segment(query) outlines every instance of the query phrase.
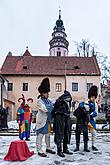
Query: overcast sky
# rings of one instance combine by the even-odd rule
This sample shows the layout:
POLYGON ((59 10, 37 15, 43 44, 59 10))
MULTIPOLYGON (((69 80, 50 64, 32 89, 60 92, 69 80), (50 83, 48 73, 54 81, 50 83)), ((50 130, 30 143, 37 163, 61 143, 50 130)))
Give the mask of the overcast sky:
POLYGON ((53 28, 58 17, 59 5, 61 9, 61 16, 64 23, 65 31, 67 35, 67 39, 69 42, 69 55, 75 54, 76 50, 75 46, 74 41, 80 42, 83 39, 88 39, 91 44, 96 44, 100 52, 104 53, 105 55, 110 56, 110 0, 0 0, 0 68, 6 56, 9 51, 11 51, 13 55, 19 55, 23 54, 26 49, 27 45, 29 50, 33 55, 49 55, 49 40, 51 39, 51 35, 53 31, 53 28))

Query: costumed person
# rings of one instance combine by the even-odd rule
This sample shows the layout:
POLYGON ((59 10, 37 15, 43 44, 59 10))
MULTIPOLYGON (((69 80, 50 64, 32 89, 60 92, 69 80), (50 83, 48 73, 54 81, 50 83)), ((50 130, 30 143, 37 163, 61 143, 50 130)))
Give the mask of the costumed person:
POLYGON ((25 136, 26 139, 25 140, 29 141, 30 139, 29 140, 30 136, 30 132, 32 117, 32 112, 30 106, 28 104, 29 101, 33 102, 33 99, 31 98, 27 99, 27 104, 26 101, 23 94, 22 93, 22 97, 18 99, 18 102, 22 101, 22 102, 20 106, 17 111, 17 121, 19 124, 19 137, 22 141, 25 136))
POLYGON ((44 78, 41 83, 41 84, 38 88, 38 90, 40 94, 38 97, 37 104, 38 114, 37 112, 36 119, 36 134, 37 132, 36 141, 36 145, 38 153, 38 155, 42 157, 46 157, 47 155, 43 152, 42 147, 42 140, 45 134, 46 151, 46 153, 48 153, 55 154, 55 150, 54 152, 50 147, 50 140, 51 124, 51 112, 53 108, 53 106, 52 101, 47 97, 49 97, 50 87, 50 83, 48 78, 44 78))
MULTIPOLYGON (((96 125, 95 118, 97 115, 98 110, 97 105, 95 102, 95 101, 97 97, 97 86, 93 85, 90 89, 88 93, 88 101, 86 102, 82 102, 79 104, 79 108, 81 109, 85 109, 85 111, 87 114, 87 119, 88 123, 87 121, 86 124, 86 136, 88 137, 87 133, 88 134, 87 128, 91 134, 92 138, 91 140, 92 142, 92 149, 96 151, 99 150, 95 147, 96 135, 96 125), (87 122, 88 124, 88 125, 87 127, 87 122)), ((79 151, 79 144, 78 144, 80 140, 79 139, 79 132, 77 136, 77 130, 76 132, 76 149, 73 151, 79 151)), ((84 142, 84 151, 86 151, 87 142, 84 142)), ((87 151, 89 152, 88 148, 87 151)))
POLYGON ((95 119, 98 113, 98 106, 96 102, 95 103, 96 100, 98 91, 97 86, 93 85, 89 90, 88 95, 88 100, 89 98, 88 103, 89 109, 90 119, 88 125, 89 132, 91 133, 92 139, 91 138, 92 144, 92 150, 97 151, 98 151, 98 150, 95 145, 96 139, 96 124, 95 119))
POLYGON ((89 152, 91 151, 88 149, 88 139, 89 141, 88 136, 88 125, 89 119, 89 115, 88 111, 89 113, 89 107, 88 109, 86 108, 85 107, 83 103, 79 103, 79 104, 78 108, 74 111, 73 115, 75 116, 77 120, 75 133, 76 143, 76 149, 75 147, 74 152, 79 151, 80 141, 80 135, 82 131, 83 133, 84 149, 84 151, 89 152))
POLYGON ((68 91, 64 91, 64 94, 57 99, 54 105, 54 109, 52 111, 52 117, 54 118, 53 129, 54 133, 55 133, 54 137, 54 141, 57 146, 57 155, 59 155, 61 157, 65 157, 65 154, 74 154, 68 150, 68 148, 67 144, 71 143, 70 142, 71 132, 71 127, 72 125, 70 115, 70 111, 72 98, 69 92, 68 91), (63 147, 62 145, 63 142, 63 147))

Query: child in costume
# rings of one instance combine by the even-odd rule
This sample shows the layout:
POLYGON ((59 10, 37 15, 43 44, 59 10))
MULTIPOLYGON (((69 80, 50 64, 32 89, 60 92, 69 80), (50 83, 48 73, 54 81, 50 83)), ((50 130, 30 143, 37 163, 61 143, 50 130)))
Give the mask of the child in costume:
MULTIPOLYGON (((24 140, 28 140, 27 141, 31 139, 29 139, 30 137, 30 131, 32 118, 32 114, 31 109, 28 104, 27 105, 25 101, 26 101, 23 94, 22 93, 22 97, 18 99, 18 101, 19 103, 22 99, 23 102, 22 102, 20 107, 18 108, 17 113, 17 121, 19 124, 19 137, 22 141, 25 136, 26 139, 24 140)), ((32 103, 33 101, 34 100, 30 98, 26 100, 28 101, 27 102, 31 101, 32 103)))

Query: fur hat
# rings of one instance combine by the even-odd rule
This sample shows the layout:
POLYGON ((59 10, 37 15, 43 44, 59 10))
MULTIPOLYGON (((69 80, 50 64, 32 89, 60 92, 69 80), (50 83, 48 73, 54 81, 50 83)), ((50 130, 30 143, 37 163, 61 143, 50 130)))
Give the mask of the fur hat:
POLYGON ((88 95, 89 100, 91 98, 89 97, 95 96, 95 100, 97 97, 98 90, 97 86, 93 85, 89 90, 88 95))
POLYGON ((44 78, 41 83, 39 87, 38 86, 38 90, 40 94, 45 93, 51 92, 50 91, 50 85, 49 78, 44 78))

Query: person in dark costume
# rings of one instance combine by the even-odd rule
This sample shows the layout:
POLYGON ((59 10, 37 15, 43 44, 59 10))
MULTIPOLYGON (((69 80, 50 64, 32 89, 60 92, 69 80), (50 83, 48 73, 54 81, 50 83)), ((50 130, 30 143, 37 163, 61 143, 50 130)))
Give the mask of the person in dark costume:
POLYGON ((54 141, 57 146, 57 154, 61 157, 65 157, 64 153, 67 154, 74 154, 68 150, 67 144, 71 143, 70 142, 71 132, 71 127, 72 123, 71 125, 70 111, 72 98, 69 92, 65 90, 63 95, 59 97, 56 101, 54 105, 54 109, 52 111, 52 117, 54 118, 53 129, 54 133, 55 133, 54 137, 54 141), (62 142, 63 144, 63 152, 62 149, 62 142))
POLYGON ((88 108, 88 112, 85 107, 82 107, 81 102, 78 107, 74 112, 73 115, 77 118, 76 129, 75 133, 76 135, 76 147, 74 151, 74 152, 79 151, 80 139, 80 135, 82 131, 83 133, 84 148, 84 151, 89 152, 91 151, 88 149, 88 128, 89 116, 89 112, 88 114, 89 109, 88 108))
POLYGON ((78 108, 75 110, 74 115, 74 117, 75 115, 77 119, 76 130, 76 147, 74 151, 79 151, 80 140, 80 136, 81 132, 83 132, 84 142, 84 151, 89 152, 91 151, 88 148, 88 128, 90 132, 92 137, 92 149, 96 151, 99 150, 93 145, 95 145, 96 133, 96 124, 94 119, 97 115, 97 106, 95 102, 95 101, 97 97, 97 86, 93 85, 89 90, 88 95, 88 101, 82 102, 80 103, 78 108))

